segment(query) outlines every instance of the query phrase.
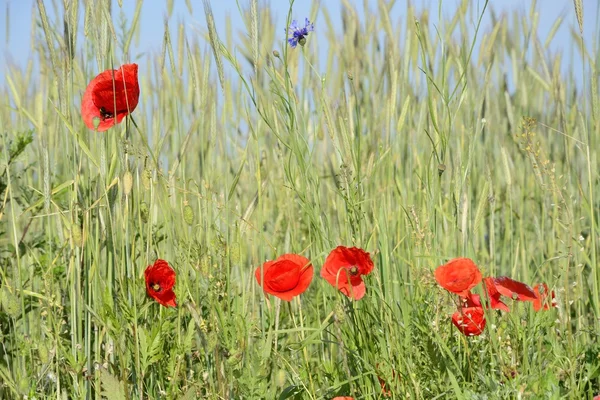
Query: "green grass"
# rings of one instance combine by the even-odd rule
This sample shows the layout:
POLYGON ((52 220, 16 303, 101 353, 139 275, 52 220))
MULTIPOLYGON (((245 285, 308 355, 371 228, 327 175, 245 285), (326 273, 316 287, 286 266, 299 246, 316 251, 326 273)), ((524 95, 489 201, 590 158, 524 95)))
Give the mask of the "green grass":
POLYGON ((565 57, 548 50, 549 42, 538 36, 536 15, 509 14, 471 35, 478 18, 463 7, 454 18, 433 26, 427 14, 408 8, 402 26, 391 20, 384 1, 362 24, 357 19, 362 10, 343 9, 344 27, 332 26, 327 10, 313 10, 319 21, 304 48, 290 49, 268 11, 251 1, 246 14, 247 30, 239 34, 228 24, 222 38, 209 26, 202 34, 178 25, 176 38, 166 32, 161 54, 130 58, 142 13, 127 21, 98 1, 71 6, 64 21, 50 19, 40 0, 31 51, 40 59, 39 74, 29 65, 10 68, 0 99, 1 152, 0 159, 0 399, 46 398, 173 399, 328 399, 341 394, 360 399, 382 398, 379 375, 399 399, 586 399, 600 393, 600 274, 598 255, 600 114, 598 110, 597 53, 574 32, 575 53, 591 71, 584 74, 584 88, 575 88, 575 78, 584 71, 559 72, 565 57), (545 281, 557 294, 559 308, 535 314, 530 305, 510 301, 511 313, 489 312, 484 334, 466 339, 450 322, 454 299, 434 282, 433 269, 457 256, 472 257, 486 276, 506 275, 532 285, 545 281), (149 72, 140 76, 141 101, 131 120, 100 134, 86 129, 79 114, 80 98, 89 80, 101 71, 127 62, 147 63, 149 72), (317 269, 309 290, 289 303, 264 295, 252 276, 256 267, 289 251, 309 257, 317 269), (321 279, 318 272, 329 251, 338 245, 359 246, 372 253, 376 269, 367 279, 367 296, 353 303, 321 279), (146 296, 142 271, 158 257, 168 260, 177 272, 177 309, 165 309, 146 296), (84 41, 74 22, 85 15, 84 41), (129 172, 134 180, 130 191, 123 185, 129 172), (505 76, 510 72, 512 84, 507 90, 505 76))

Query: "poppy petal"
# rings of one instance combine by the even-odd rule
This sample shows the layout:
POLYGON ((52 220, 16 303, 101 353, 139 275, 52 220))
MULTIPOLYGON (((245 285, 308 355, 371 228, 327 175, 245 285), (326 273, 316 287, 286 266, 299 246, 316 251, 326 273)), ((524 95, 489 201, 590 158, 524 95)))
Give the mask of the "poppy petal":
POLYGON ((449 291, 457 294, 463 297, 466 297, 471 289, 481 282, 482 278, 481 273, 476 265, 471 259, 465 258, 458 258, 451 260, 446 264, 438 267, 434 272, 435 278, 439 285, 449 291))
POLYGON ((558 306, 555 297, 554 291, 550 292, 551 301, 549 305, 547 301, 549 291, 548 286, 544 283, 536 285, 533 289, 536 295, 536 299, 533 300, 533 307, 535 311, 540 311, 541 309, 545 310, 549 310, 551 306, 557 308, 558 306), (539 290, 543 288, 543 291, 539 290))
POLYGON ((471 293, 472 292, 468 292, 467 296, 464 299, 465 307, 481 307, 481 300, 480 295, 471 293))
POLYGON ((105 71, 98 75, 98 80, 92 93, 92 97, 94 104, 98 107, 103 107, 108 113, 115 114, 133 111, 137 106, 139 99, 138 68, 137 64, 127 64, 122 66, 119 70, 111 70, 105 71))
POLYGON ((490 300, 490 308, 495 309, 502 310, 509 313, 510 310, 506 304, 500 300, 501 294, 496 287, 494 279, 490 277, 484 278, 484 285, 486 289, 488 296, 490 300))
POLYGON ((486 324, 485 314, 482 307, 467 307, 454 313, 452 317, 452 322, 459 330, 462 333, 466 336, 479 336, 483 331, 486 324))
POLYGON ((366 294, 366 287, 361 275, 366 275, 372 272, 374 265, 369 253, 359 248, 354 247, 350 248, 343 246, 339 246, 330 252, 321 269, 321 276, 330 284, 335 287, 345 295, 355 300, 361 299, 366 294))
POLYGON ((301 266, 289 260, 279 260, 269 268, 264 274, 264 279, 265 285, 268 285, 269 289, 275 292, 287 292, 293 289, 298 283, 300 276, 300 270, 301 266))
POLYGON ((255 270, 255 277, 258 284, 262 286, 265 293, 269 293, 286 301, 290 301, 296 296, 304 292, 309 286, 312 280, 314 273, 314 269, 310 262, 307 258, 293 254, 287 254, 280 256, 277 260, 266 262, 255 270))
POLYGON ((500 276, 502 277, 491 278, 493 281, 496 288, 500 294, 513 299, 520 301, 534 301, 537 297, 533 289, 529 286, 521 282, 517 281, 505 276, 500 276))
POLYGON ((94 120, 97 124, 97 131, 105 131, 116 123, 120 123, 125 116, 134 111, 138 104, 140 91, 138 80, 138 68, 137 64, 125 64, 117 70, 107 70, 97 75, 88 85, 82 98, 81 111, 83 121, 89 129, 95 129, 94 120))
POLYGON ((173 290, 176 280, 176 273, 169 265, 167 261, 159 259, 152 265, 149 265, 144 272, 146 285, 147 294, 160 304, 166 307, 173 307, 177 306, 175 294, 173 290))
POLYGON ((177 303, 176 302, 176 296, 173 290, 166 290, 159 293, 158 293, 153 296, 157 302, 166 307, 176 307, 177 303))
POLYGON ((366 292, 366 286, 364 282, 359 283, 361 284, 356 285, 346 284, 347 285, 342 285, 338 287, 341 293, 354 300, 359 300, 365 296, 366 292))

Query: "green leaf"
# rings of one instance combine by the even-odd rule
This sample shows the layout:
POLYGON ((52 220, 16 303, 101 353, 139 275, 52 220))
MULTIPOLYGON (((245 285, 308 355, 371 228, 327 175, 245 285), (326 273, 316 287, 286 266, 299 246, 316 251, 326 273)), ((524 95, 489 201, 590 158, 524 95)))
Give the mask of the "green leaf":
POLYGON ((449 369, 447 372, 451 382, 451 385, 456 395, 456 397, 454 397, 458 400, 466 398, 465 397, 456 378, 449 369))
POLYGON ((124 384, 106 370, 101 370, 100 375, 102 389, 101 396, 111 400, 126 400, 124 384))
POLYGON ((278 398, 278 400, 283 400, 288 399, 298 394, 302 391, 302 388, 295 385, 291 385, 284 389, 283 391, 278 398))
POLYGON ((194 387, 190 387, 180 399, 181 400, 194 400, 198 398, 196 392, 196 388, 194 387))

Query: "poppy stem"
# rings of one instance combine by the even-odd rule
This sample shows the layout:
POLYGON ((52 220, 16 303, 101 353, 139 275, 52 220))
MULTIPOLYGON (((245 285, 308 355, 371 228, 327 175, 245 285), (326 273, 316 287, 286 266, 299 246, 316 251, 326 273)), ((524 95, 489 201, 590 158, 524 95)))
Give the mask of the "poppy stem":
POLYGON ((309 263, 305 265, 300 269, 300 273, 302 273, 312 266, 312 263, 309 262, 309 263))
POLYGON ((158 161, 155 156, 148 142, 147 137, 146 137, 138 126, 134 119, 130 114, 128 117, 128 119, 129 117, 132 123, 135 127, 137 131, 140 135, 140 137, 143 143, 147 149, 154 163, 154 167, 158 170, 158 161))

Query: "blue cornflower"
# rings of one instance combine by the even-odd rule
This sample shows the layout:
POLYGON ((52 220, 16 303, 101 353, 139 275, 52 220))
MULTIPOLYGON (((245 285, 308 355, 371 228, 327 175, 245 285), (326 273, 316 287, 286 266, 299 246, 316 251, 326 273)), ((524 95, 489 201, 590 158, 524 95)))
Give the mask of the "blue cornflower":
POLYGON ((288 35, 292 35, 288 38, 288 42, 291 47, 294 48, 299 44, 302 46, 304 46, 306 42, 306 37, 309 33, 314 31, 314 24, 309 21, 308 18, 305 18, 305 26, 303 27, 298 26, 297 20, 293 20, 289 27, 288 35))

